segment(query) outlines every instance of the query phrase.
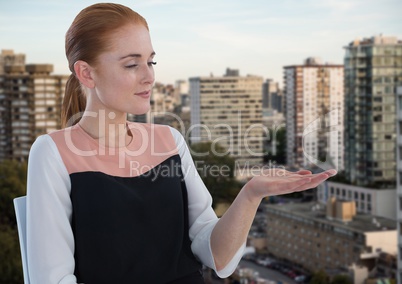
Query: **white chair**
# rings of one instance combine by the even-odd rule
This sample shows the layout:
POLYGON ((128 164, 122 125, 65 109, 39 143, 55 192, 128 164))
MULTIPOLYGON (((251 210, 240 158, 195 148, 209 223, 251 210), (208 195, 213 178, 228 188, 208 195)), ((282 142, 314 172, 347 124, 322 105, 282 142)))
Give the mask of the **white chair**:
POLYGON ((27 259, 27 251, 26 228, 26 196, 22 196, 14 199, 14 205, 16 216, 18 232, 20 245, 22 264, 23 270, 24 284, 30 284, 28 272, 27 259))

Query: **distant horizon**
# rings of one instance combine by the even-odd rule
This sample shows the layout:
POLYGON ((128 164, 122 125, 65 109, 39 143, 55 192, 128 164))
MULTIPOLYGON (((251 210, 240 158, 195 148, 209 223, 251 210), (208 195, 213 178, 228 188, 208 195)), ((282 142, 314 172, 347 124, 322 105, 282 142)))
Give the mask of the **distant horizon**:
MULTIPOLYGON (((385 0, 380 3, 373 0, 323 0, 288 0, 271 3, 262 0, 238 1, 214 1, 191 2, 180 0, 140 0, 134 4, 127 0, 118 2, 137 11, 147 19, 156 55, 155 60, 156 81, 165 84, 174 84, 176 80, 187 80, 192 77, 217 76, 223 76, 227 68, 239 70, 240 76, 251 75, 261 76, 265 79, 272 79, 283 86, 283 67, 303 64, 304 60, 310 57, 319 57, 325 63, 343 65, 345 51, 344 47, 356 39, 370 38, 381 34, 386 37, 394 36, 402 41, 402 22, 399 13, 402 9, 402 0, 385 0)), ((69 26, 78 12, 97 1, 85 0, 79 2, 46 0, 18 0, 14 1, 0 1, 0 49, 10 49, 17 53, 26 54, 26 64, 54 64, 54 75, 70 75, 64 52, 64 36, 69 26)))

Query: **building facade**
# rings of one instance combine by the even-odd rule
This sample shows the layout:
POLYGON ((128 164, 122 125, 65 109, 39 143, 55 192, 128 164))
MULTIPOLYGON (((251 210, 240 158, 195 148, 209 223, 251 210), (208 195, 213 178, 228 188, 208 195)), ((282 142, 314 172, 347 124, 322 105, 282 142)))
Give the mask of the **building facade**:
POLYGON ((345 47, 346 52, 344 60, 345 70, 345 172, 350 182, 357 185, 381 188, 388 187, 395 188, 396 172, 396 163, 395 159, 396 149, 396 87, 402 83, 402 42, 395 37, 377 36, 360 40, 355 40, 345 47))
POLYGON ((279 84, 279 83, 272 80, 272 79, 268 79, 263 83, 262 96, 262 105, 263 111, 266 110, 274 110, 277 112, 283 112, 282 90, 280 89, 279 84))
POLYGON ((4 68, 7 66, 24 66, 25 64, 25 54, 15 54, 13 50, 1 50, 0 57, 0 76, 5 74, 5 72, 4 68))
POLYGON ((393 255, 397 254, 397 232, 394 220, 379 217, 373 222, 372 216, 365 214, 355 214, 353 202, 340 202, 331 200, 327 206, 313 203, 297 203, 274 205, 267 205, 266 209, 267 215, 267 251, 280 259, 286 260, 312 272, 320 270, 349 272, 355 283, 364 283, 381 252, 385 252, 393 255))
POLYGON ((356 206, 357 212, 368 214, 374 216, 379 216, 391 219, 396 220, 396 204, 395 200, 396 196, 396 189, 385 189, 379 190, 365 187, 330 181, 326 181, 317 187, 317 200, 323 204, 324 204, 331 198, 335 198, 338 200, 351 201, 355 202, 356 206), (384 204, 388 204, 385 207, 384 204))
POLYGON ((65 86, 68 76, 52 75, 53 65, 47 64, 36 64, 24 65, 19 64, 3 66, 4 74, 0 75, 0 160, 10 159, 14 160, 23 161, 27 159, 31 145, 38 136, 60 128, 62 123, 60 118, 62 98, 64 95, 65 86))
POLYGON ((286 107, 287 158, 287 165, 292 166, 308 167, 315 165, 325 169, 334 167, 341 171, 344 167, 343 158, 343 108, 344 102, 343 79, 343 65, 323 64, 316 58, 308 58, 303 65, 288 66, 284 67, 284 81, 285 85, 284 92, 286 107))
POLYGON ((190 78, 190 84, 189 88, 191 105, 191 129, 189 129, 191 143, 211 141, 213 145, 218 144, 225 148, 230 155, 234 157, 236 161, 236 166, 240 168, 262 164, 263 156, 263 149, 262 142, 264 129, 262 123, 262 90, 263 78, 258 76, 239 76, 238 71, 229 69, 224 77, 198 77, 190 78))
POLYGON ((397 190, 396 197, 396 207, 398 234, 398 254, 397 263, 398 271, 397 275, 399 284, 402 284, 402 82, 397 88, 397 153, 396 158, 397 168, 396 185, 397 190))

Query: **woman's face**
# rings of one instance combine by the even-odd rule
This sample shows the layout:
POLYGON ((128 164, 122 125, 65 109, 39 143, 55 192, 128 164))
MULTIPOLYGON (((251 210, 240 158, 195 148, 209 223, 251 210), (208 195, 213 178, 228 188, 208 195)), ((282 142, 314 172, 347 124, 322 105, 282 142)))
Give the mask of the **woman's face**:
POLYGON ((152 88, 154 81, 153 58, 155 54, 152 45, 149 32, 144 26, 140 25, 128 24, 111 36, 110 40, 111 46, 108 51, 100 55, 92 73, 95 85, 88 100, 91 110, 105 110, 107 114, 113 112, 117 114, 122 113, 142 114, 148 112, 150 105, 150 99, 152 88))

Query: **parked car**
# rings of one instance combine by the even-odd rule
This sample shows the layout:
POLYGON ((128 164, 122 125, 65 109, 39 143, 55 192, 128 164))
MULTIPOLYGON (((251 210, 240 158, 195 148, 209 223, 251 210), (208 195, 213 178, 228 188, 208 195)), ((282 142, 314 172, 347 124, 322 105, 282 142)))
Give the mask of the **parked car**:
POLYGON ((260 259, 256 259, 258 260, 256 261, 259 265, 267 267, 268 266, 272 264, 272 260, 268 258, 258 258, 260 259))
POLYGON ((294 277, 294 280, 299 283, 303 283, 306 279, 306 276, 304 275, 296 275, 298 276, 294 277))

